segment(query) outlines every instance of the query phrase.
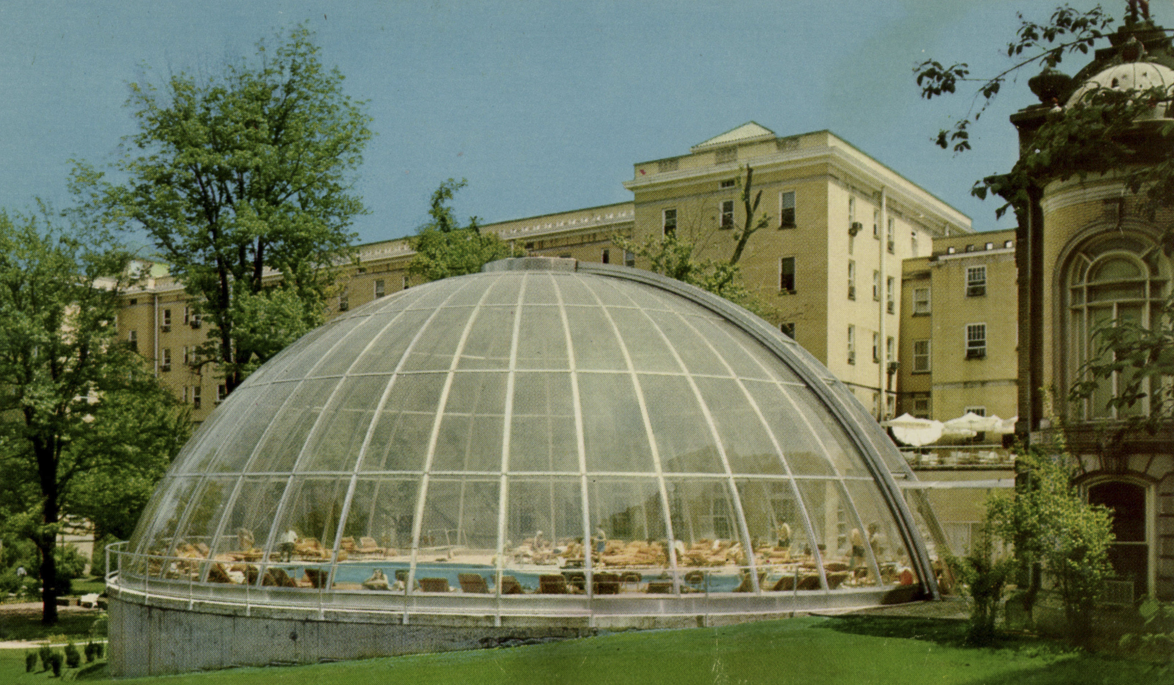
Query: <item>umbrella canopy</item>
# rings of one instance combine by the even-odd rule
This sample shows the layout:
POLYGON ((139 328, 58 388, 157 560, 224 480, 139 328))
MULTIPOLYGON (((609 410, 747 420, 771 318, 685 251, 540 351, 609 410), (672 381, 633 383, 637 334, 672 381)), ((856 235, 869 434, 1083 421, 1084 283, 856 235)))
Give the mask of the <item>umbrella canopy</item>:
POLYGON ((894 437, 903 444, 913 446, 923 446, 937 441, 942 435, 943 426, 941 422, 918 418, 907 413, 888 421, 882 422, 882 426, 890 428, 894 437))
POLYGON ((962 416, 945 422, 945 428, 950 431, 957 430, 971 431, 975 433, 981 432, 996 431, 1000 427, 1002 420, 995 416, 980 416, 972 412, 968 412, 962 416))

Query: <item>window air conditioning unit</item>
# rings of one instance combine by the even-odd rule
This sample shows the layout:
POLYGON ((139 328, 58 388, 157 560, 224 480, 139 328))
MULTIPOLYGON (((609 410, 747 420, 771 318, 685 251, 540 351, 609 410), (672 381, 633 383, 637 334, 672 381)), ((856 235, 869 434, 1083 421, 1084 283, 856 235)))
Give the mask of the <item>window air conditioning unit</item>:
POLYGON ((849 232, 850 236, 854 236, 858 234, 862 229, 864 225, 860 222, 856 221, 851 223, 849 228, 849 232))
POLYGON ((972 285, 967 287, 967 296, 972 297, 985 296, 985 285, 972 285))
POLYGON ((850 352, 848 356, 848 363, 851 364, 855 364, 856 359, 855 352, 850 352))
POLYGON ((856 291, 855 286, 849 286, 848 291, 848 298, 854 300, 856 297, 856 291))
POLYGON ((168 372, 172 369, 170 364, 162 364, 160 367, 160 371, 163 372, 168 372))
POLYGON ((887 250, 890 254, 895 252, 895 245, 894 241, 889 240, 887 243, 887 250))
POLYGON ((162 324, 160 327, 160 331, 164 333, 170 332, 171 328, 170 324, 162 324))
POLYGON ((201 320, 198 318, 194 318, 190 320, 190 325, 192 329, 199 329, 201 326, 201 320))
POLYGON ((966 359, 980 359, 985 357, 985 348, 972 348, 967 350, 966 355, 966 359))

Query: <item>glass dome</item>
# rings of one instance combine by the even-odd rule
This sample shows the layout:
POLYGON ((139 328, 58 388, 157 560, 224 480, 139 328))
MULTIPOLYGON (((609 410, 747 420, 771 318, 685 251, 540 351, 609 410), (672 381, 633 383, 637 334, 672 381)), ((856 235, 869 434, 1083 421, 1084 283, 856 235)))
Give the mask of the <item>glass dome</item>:
POLYGON ((434 282, 376 300, 310 333, 258 370, 223 403, 185 448, 159 486, 126 549, 122 575, 193 584, 364 594, 389 592, 426 600, 431 597, 579 595, 584 599, 716 595, 751 597, 832 595, 914 585, 924 594, 937 594, 919 526, 893 479, 908 469, 895 448, 846 388, 797 344, 738 307, 678 282, 635 269, 540 258, 497 261, 480 274, 434 282))

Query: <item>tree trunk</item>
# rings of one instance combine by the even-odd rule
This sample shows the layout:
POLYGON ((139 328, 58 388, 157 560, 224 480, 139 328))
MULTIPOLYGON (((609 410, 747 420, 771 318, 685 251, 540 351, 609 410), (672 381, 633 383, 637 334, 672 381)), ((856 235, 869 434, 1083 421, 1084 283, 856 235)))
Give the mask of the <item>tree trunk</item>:
POLYGON ((58 618, 56 601, 58 594, 56 583, 56 561, 55 554, 57 524, 59 520, 59 487, 57 470, 58 462, 54 441, 34 440, 33 451, 37 459, 42 501, 42 516, 41 525, 34 535, 34 541, 41 554, 40 572, 42 584, 43 609, 42 624, 47 626, 56 625, 58 618))
POLYGON ((58 589, 56 585, 56 560, 54 552, 56 545, 56 534, 51 532, 40 532, 36 544, 41 553, 40 573, 43 590, 43 603, 42 624, 46 626, 56 625, 58 621, 57 599, 58 595, 58 589))

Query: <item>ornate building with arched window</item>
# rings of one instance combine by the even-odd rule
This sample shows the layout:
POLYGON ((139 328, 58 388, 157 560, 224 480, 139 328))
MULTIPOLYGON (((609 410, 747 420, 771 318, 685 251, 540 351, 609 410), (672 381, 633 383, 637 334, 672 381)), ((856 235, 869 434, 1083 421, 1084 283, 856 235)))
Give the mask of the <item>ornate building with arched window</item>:
MULTIPOLYGON (((1111 557, 1117 575, 1108 588, 1110 598, 1125 603, 1149 593, 1167 600, 1174 598, 1174 433, 1168 420, 1150 422, 1155 431, 1123 430, 1130 418, 1149 418, 1152 410, 1148 395, 1131 403, 1115 403, 1128 380, 1128 367, 1102 378, 1089 378, 1085 365, 1106 357, 1095 330, 1112 322, 1135 323, 1147 328, 1162 324, 1163 304, 1171 297, 1174 274, 1167 236, 1174 225, 1174 211, 1147 203, 1144 194, 1127 189, 1126 170, 1108 168, 1045 178, 1029 190, 1030 202, 1019 207, 1017 258, 1019 278, 1019 432, 1038 444, 1050 444, 1060 434, 1080 465, 1079 484, 1089 500, 1113 509, 1116 540, 1111 557), (1067 400, 1075 384, 1094 381, 1093 389, 1083 400, 1067 400)), ((1015 113, 1011 119, 1020 132, 1021 154, 1033 153, 1032 138, 1041 125, 1064 108, 1078 107, 1096 89, 1145 90, 1159 86, 1174 93, 1174 51, 1164 31, 1148 20, 1133 18, 1111 37, 1111 44, 1072 79, 1049 69, 1031 82, 1041 102, 1015 113)), ((1157 121, 1165 123, 1174 113, 1159 103, 1131 132, 1143 153, 1156 149, 1149 137, 1157 121)), ((1142 386, 1143 394, 1158 389, 1142 386)))

